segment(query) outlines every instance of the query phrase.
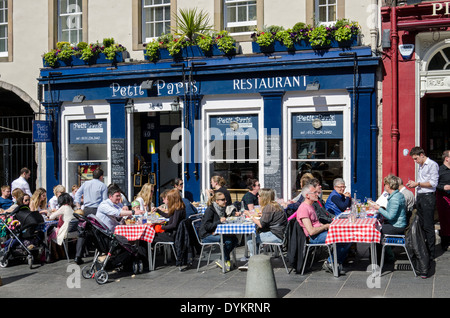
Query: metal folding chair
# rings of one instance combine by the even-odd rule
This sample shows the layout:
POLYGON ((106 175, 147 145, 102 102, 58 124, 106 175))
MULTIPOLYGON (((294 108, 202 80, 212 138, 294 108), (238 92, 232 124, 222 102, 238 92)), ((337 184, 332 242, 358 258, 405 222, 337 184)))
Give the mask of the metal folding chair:
POLYGON ((381 274, 384 263, 385 247, 388 246, 396 246, 403 247, 405 251, 409 261, 412 269, 415 276, 417 276, 417 275, 410 257, 406 247, 405 240, 405 235, 395 235, 387 234, 383 236, 382 245, 382 251, 380 265, 380 272, 381 274))

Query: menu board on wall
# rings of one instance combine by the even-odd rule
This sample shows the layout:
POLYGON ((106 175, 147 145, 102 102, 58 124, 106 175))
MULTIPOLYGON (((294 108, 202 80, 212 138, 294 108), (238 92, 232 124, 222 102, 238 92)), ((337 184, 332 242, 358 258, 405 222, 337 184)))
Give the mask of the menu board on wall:
POLYGON ((112 170, 111 183, 117 184, 124 192, 127 190, 126 173, 126 155, 125 138, 111 138, 111 172, 112 170))
POLYGON ((281 160, 280 135, 265 135, 265 147, 264 152, 265 156, 264 167, 264 187, 274 189, 276 198, 282 198, 282 177, 281 160))

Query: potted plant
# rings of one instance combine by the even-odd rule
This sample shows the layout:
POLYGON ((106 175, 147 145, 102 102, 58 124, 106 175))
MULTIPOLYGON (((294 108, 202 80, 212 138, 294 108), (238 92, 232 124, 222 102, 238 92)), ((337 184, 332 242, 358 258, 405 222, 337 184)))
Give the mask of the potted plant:
POLYGON ((320 25, 311 29, 308 33, 309 42, 313 48, 325 48, 330 46, 332 37, 332 29, 324 25, 320 25))
POLYGON ((236 40, 230 35, 228 31, 224 30, 222 31, 221 31, 215 35, 215 41, 219 50, 223 52, 225 55, 229 55, 237 53, 236 52, 236 40))
POLYGON ((176 17, 176 22, 177 28, 173 30, 176 37, 168 47, 169 52, 172 56, 176 56, 183 49, 183 54, 192 55, 201 54, 201 50, 193 48, 187 49, 189 47, 197 45, 197 37, 206 35, 213 30, 211 25, 209 23, 209 15, 202 10, 197 12, 197 7, 193 9, 180 9, 179 13, 176 17))
POLYGON ((116 44, 113 38, 106 38, 103 45, 99 44, 98 42, 89 44, 89 45, 85 42, 80 42, 76 45, 72 45, 67 42, 57 42, 57 48, 50 51, 44 54, 43 57, 44 66, 54 67, 63 66, 69 66, 100 63, 122 62, 125 58, 126 48, 119 44, 116 44))
POLYGON ((274 48, 275 34, 271 32, 267 32, 264 31, 260 32, 256 32, 251 35, 251 36, 253 40, 252 46, 253 50, 254 53, 269 52, 273 52, 274 48))
POLYGON ((342 19, 337 21, 335 25, 334 38, 340 47, 341 46, 348 47, 354 45, 358 45, 358 37, 360 33, 360 27, 358 23, 353 21, 350 21, 346 19, 342 19))

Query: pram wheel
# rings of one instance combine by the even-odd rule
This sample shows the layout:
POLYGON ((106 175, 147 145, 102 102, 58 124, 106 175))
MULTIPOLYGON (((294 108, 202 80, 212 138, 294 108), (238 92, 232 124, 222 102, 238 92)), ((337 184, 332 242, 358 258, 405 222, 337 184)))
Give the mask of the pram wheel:
POLYGON ((102 269, 95 274, 95 279, 98 284, 105 284, 108 280, 108 273, 102 269))
POLYGON ((88 279, 93 278, 94 270, 94 266, 90 265, 87 265, 83 267, 81 272, 83 277, 83 278, 88 279))

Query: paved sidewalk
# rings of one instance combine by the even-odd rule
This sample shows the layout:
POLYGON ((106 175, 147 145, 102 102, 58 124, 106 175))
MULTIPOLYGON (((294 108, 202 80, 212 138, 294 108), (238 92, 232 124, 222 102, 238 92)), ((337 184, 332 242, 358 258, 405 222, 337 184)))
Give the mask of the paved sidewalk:
MULTIPOLYGON (((83 279, 79 273, 80 268, 72 261, 61 260, 50 264, 36 265, 32 270, 24 263, 0 269, 0 275, 4 285, 0 287, 0 295, 10 298, 19 297, 34 298, 173 298, 198 299, 202 298, 219 299, 241 299, 245 297, 247 273, 236 269, 224 274, 214 263, 207 265, 204 260, 199 272, 196 271, 197 262, 193 263, 195 267, 182 272, 172 263, 164 266, 162 258, 158 257, 156 263, 156 270, 151 272, 146 271, 142 274, 134 275, 129 272, 110 272, 109 281, 104 285, 99 285, 92 279, 83 279)), ((347 273, 337 278, 321 269, 323 259, 317 257, 312 268, 305 270, 304 276, 291 272, 288 276, 280 258, 273 258, 272 263, 279 296, 284 299, 297 298, 379 298, 408 298, 412 297, 429 298, 450 297, 450 251, 443 252, 437 245, 437 258, 427 279, 415 277, 407 265, 406 254, 398 254, 402 259, 393 264, 386 264, 380 277, 375 280, 371 278, 368 270, 370 251, 363 245, 358 245, 357 257, 346 266, 347 273)), ((238 266, 244 263, 238 260, 243 256, 244 248, 240 246, 237 251, 238 266)))

